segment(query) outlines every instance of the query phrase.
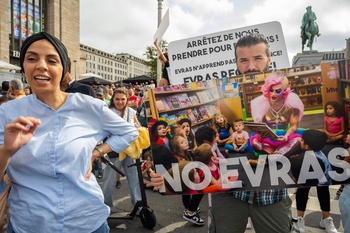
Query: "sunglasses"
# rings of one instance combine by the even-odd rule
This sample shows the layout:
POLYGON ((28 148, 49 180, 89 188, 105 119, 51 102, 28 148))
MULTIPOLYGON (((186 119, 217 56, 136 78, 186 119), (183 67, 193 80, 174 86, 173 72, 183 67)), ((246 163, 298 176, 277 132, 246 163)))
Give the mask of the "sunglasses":
POLYGON ((276 92, 274 93, 279 94, 283 91, 282 88, 276 89, 270 88, 270 93, 276 92))

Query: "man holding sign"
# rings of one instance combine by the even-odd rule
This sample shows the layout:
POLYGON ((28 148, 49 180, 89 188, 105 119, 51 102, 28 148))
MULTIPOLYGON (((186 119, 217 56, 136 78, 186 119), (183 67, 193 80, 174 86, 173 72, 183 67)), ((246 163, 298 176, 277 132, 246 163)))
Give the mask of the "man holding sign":
MULTIPOLYGON (((250 216, 253 223, 256 233, 287 233, 292 231, 291 206, 292 202, 289 196, 287 189, 271 189, 269 190, 247 191, 238 191, 222 193, 216 193, 212 194, 212 206, 209 214, 210 220, 209 233, 220 233, 233 232, 244 233, 250 216)), ((260 72, 268 70, 270 65, 271 59, 268 40, 263 35, 256 33, 249 33, 239 39, 235 46, 235 52, 237 64, 240 73, 248 74, 256 72, 260 72)), ((164 184, 164 180, 161 174, 152 173, 152 181, 155 189, 160 189, 164 184)))
MULTIPOLYGON (((252 220, 256 233, 286 233, 290 232, 292 228, 291 213, 291 206, 292 202, 289 196, 287 189, 274 189, 272 190, 244 191, 236 191, 228 193, 218 193, 212 194, 211 223, 209 227, 209 232, 214 233, 218 233, 235 232, 244 233, 248 222, 248 216, 252 220)), ((235 47, 235 52, 237 63, 237 67, 240 73, 247 74, 254 72, 260 72, 268 70, 271 60, 268 42, 264 36, 256 33, 249 34, 239 39, 235 47)))

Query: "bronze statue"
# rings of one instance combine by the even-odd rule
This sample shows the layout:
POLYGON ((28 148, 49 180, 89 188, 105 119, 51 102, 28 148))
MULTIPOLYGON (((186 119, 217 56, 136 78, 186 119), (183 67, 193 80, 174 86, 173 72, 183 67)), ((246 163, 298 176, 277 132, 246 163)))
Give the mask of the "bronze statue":
POLYGON ((307 47, 309 47, 311 52, 312 50, 313 52, 312 48, 315 36, 320 36, 319 29, 317 24, 315 21, 317 18, 314 12, 312 11, 311 6, 309 6, 305 9, 308 11, 304 14, 302 21, 301 29, 302 47, 302 51, 304 51, 304 46, 306 42, 308 40, 307 47))

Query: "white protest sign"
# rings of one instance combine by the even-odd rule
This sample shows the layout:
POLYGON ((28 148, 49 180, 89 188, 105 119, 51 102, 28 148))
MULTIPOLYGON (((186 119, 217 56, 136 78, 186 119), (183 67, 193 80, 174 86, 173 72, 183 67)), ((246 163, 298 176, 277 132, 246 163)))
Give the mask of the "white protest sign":
POLYGON ((272 60, 271 69, 290 67, 288 57, 286 46, 281 25, 278 21, 271 22, 234 29, 205 35, 176 41, 169 43, 168 47, 169 59, 171 74, 170 80, 172 84, 178 84, 201 81, 211 79, 234 76, 238 74, 234 52, 234 45, 240 37, 253 32, 263 34, 269 41, 272 60))
POLYGON ((160 24, 157 29, 156 33, 154 34, 153 41, 155 41, 158 37, 158 42, 160 42, 161 41, 163 36, 169 25, 169 9, 168 9, 162 19, 160 24))

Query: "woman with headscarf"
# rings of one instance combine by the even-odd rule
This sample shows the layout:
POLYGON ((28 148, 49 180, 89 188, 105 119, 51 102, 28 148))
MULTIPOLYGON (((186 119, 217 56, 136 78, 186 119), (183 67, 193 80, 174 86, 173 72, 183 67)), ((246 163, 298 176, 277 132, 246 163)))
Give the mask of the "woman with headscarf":
POLYGON ((103 195, 95 177, 91 175, 91 162, 111 151, 121 152, 131 144, 138 136, 137 129, 113 113, 104 102, 86 95, 78 93, 65 93, 60 90, 60 84, 67 71, 68 54, 64 45, 55 37, 45 32, 40 32, 27 38, 23 43, 20 54, 20 66, 34 94, 14 100, 0 106, 0 182, 6 171, 12 183, 12 188, 8 199, 10 216, 10 221, 8 225, 8 232, 27 233, 68 232, 86 232, 101 233, 110 232, 106 220, 110 213, 109 208, 103 202, 103 195), (107 136, 111 136, 106 142, 96 147, 97 143, 107 136))

